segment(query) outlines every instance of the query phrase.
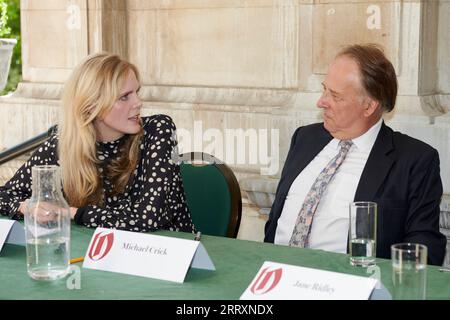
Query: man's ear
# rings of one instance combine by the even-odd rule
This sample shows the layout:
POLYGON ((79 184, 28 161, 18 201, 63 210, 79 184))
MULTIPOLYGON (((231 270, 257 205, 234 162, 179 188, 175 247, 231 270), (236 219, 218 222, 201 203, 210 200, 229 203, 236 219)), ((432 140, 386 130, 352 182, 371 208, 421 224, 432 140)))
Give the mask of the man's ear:
POLYGON ((370 117, 371 116, 375 113, 379 111, 380 107, 380 105, 379 101, 377 101, 370 97, 366 97, 364 100, 363 104, 364 106, 364 114, 366 117, 370 117))

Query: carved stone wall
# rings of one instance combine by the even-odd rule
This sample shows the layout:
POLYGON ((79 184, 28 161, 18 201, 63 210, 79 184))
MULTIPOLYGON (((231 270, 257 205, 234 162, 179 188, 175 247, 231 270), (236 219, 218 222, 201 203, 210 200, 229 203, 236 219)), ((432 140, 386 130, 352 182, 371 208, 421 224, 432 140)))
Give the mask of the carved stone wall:
MULTIPOLYGON (((0 148, 5 148, 43 131, 56 120, 62 86, 73 67, 88 54, 102 50, 118 53, 134 62, 141 71, 145 114, 163 112, 173 116, 178 127, 193 134, 201 121, 200 143, 181 139, 181 149, 187 151, 204 149, 220 134, 225 145, 227 129, 241 129, 250 135, 249 129, 257 133, 256 142, 248 140, 243 149, 233 152, 245 155, 245 161, 230 160, 233 168, 241 176, 261 174, 263 156, 259 154, 255 161, 251 161, 251 144, 266 142, 270 154, 271 130, 276 130, 279 150, 273 156, 278 159, 278 168, 282 167, 292 133, 297 126, 320 121, 320 113, 315 106, 328 63, 342 46, 350 43, 373 42, 381 44, 396 68, 399 82, 399 95, 395 111, 385 117, 391 126, 428 142, 439 150, 442 160, 449 157, 449 128, 450 58, 449 21, 450 5, 449 1, 401 0, 219 0, 214 1, 194 0, 22 0, 23 80, 13 97, 0 98, 0 113, 14 112, 15 118, 1 117, 0 148), (10 130, 10 124, 24 124, 10 130), (268 130, 265 136, 259 130, 268 130)), ((442 169, 446 194, 450 192, 450 166, 443 160, 442 169)), ((223 146, 210 150, 225 157, 228 150, 223 146)))
POLYGON ((385 117, 390 126, 429 143, 439 151, 445 193, 450 194, 450 120, 448 112, 450 105, 450 1, 440 0, 151 0, 21 0, 23 52, 23 81, 13 96, 0 98, 0 149, 9 147, 45 130, 57 120, 62 85, 73 67, 88 54, 103 50, 118 53, 134 62, 141 71, 144 106, 143 115, 165 113, 172 116, 178 128, 192 135, 191 139, 180 138, 181 151, 206 151, 226 160, 239 177, 260 177, 265 158, 272 156, 279 171, 269 173, 276 178, 282 168, 292 134, 298 126, 320 121, 320 113, 315 104, 321 93, 321 84, 329 62, 344 44, 375 42, 382 45, 395 67, 399 83, 399 94, 395 111, 385 117), (246 138, 244 147, 233 136, 240 128, 246 138), (264 143, 269 152, 265 155, 260 152, 264 143), (226 149, 232 141, 236 142, 234 148, 226 149), (233 151, 235 159, 225 159, 233 151))

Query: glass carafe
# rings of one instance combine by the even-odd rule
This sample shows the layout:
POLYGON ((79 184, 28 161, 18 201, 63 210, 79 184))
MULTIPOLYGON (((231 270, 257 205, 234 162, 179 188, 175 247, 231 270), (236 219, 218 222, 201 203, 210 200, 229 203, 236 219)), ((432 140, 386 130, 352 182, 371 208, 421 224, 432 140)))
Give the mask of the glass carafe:
POLYGON ((37 280, 56 280, 64 277, 69 273, 70 245, 70 212, 69 207, 62 194, 61 188, 60 167, 53 165, 44 165, 32 167, 32 197, 27 201, 25 219, 27 262, 27 270, 30 277, 37 280))

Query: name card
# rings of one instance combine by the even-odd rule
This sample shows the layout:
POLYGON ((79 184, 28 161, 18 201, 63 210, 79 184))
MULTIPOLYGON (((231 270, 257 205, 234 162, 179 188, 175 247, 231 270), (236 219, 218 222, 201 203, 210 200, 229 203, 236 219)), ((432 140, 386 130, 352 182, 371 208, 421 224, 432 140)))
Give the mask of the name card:
POLYGON ((368 300, 374 288, 377 283, 376 279, 362 277, 308 268, 301 267, 266 261, 261 268, 249 286, 239 299, 244 300, 277 300, 281 299, 286 300, 368 300))
POLYGON ((0 251, 2 250, 4 243, 7 243, 19 245, 25 245, 25 232, 23 227, 18 221, 12 220, 0 220, 0 251))
POLYGON ((206 250, 200 241, 188 240, 140 233, 102 228, 97 228, 92 238, 84 260, 83 267, 85 268, 115 272, 158 279, 172 281, 182 283, 190 266, 194 268, 211 270, 215 270, 214 265, 209 256, 206 250))

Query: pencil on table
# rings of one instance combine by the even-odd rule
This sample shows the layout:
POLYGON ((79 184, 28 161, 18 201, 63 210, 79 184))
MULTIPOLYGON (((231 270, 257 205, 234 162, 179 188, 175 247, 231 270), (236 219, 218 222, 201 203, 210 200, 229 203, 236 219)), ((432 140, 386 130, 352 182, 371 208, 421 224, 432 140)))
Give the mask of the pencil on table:
POLYGON ((75 258, 70 260, 70 264, 73 264, 84 261, 84 257, 79 257, 81 258, 75 258))

